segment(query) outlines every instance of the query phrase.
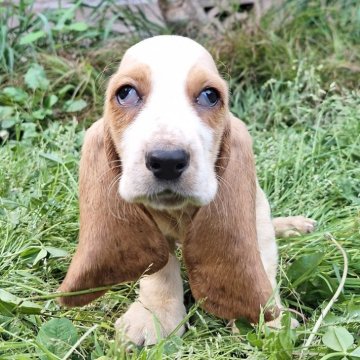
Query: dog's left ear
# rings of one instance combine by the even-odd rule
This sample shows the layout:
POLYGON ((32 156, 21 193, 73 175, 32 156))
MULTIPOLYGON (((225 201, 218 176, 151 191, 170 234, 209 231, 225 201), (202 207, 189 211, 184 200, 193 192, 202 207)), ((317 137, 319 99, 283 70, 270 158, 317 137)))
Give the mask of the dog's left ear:
MULTIPOLYGON (((207 206, 200 208, 194 218, 191 226, 183 245, 183 256, 188 270, 190 286, 193 294, 197 300, 204 299, 202 307, 209 312, 226 319, 246 318, 252 322, 257 323, 261 309, 265 307, 271 297, 273 291, 264 269, 258 248, 256 228, 256 177, 251 138, 244 124, 240 120, 230 118, 224 133, 216 167, 219 180, 219 187, 215 200, 207 206)), ((278 315, 278 308, 265 309, 265 319, 269 320, 278 315)))

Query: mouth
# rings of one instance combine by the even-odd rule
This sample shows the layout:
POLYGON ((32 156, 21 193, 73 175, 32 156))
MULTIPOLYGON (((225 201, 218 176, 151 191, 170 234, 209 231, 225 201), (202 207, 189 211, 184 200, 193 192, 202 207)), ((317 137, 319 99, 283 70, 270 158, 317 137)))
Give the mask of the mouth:
POLYGON ((189 200, 189 198, 182 195, 178 193, 176 193, 168 189, 151 195, 147 197, 147 203, 152 207, 160 209, 175 209, 183 207, 189 200))

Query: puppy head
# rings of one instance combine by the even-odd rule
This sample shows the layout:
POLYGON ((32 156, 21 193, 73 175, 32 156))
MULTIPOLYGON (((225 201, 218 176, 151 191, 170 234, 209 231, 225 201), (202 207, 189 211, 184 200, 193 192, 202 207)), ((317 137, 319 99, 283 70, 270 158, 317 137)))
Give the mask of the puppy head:
POLYGON ((199 206, 206 205, 213 200, 217 192, 216 165, 222 138, 229 119, 228 102, 228 90, 225 82, 220 76, 211 55, 199 44, 187 38, 176 36, 158 36, 143 41, 130 48, 125 54, 118 70, 111 79, 107 90, 104 117, 108 133, 107 138, 108 153, 116 156, 110 156, 110 161, 116 161, 116 157, 120 158, 122 171, 119 183, 119 192, 122 198, 128 202, 139 203, 158 209, 178 209, 189 203, 199 206))

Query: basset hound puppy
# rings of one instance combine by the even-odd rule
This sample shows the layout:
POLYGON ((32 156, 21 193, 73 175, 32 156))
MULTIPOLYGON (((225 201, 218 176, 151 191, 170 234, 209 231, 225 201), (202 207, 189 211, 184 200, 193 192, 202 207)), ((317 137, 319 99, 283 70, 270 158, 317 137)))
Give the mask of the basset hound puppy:
MULTIPOLYGON (((202 46, 190 39, 178 36, 157 36, 140 42, 127 50, 116 73, 112 76, 107 89, 103 118, 94 123, 86 133, 80 165, 79 193, 80 205, 80 228, 79 245, 59 291, 72 292, 141 279, 139 297, 116 323, 135 344, 150 344, 157 341, 153 314, 159 320, 162 336, 167 336, 181 323, 187 313, 183 303, 183 291, 179 262, 173 253, 178 243, 181 247, 192 293, 206 311, 225 319, 247 318, 252 323, 258 322, 260 312, 264 311, 265 319, 275 324, 279 317, 281 304, 276 289, 276 275, 278 259, 275 233, 280 236, 313 231, 315 221, 302 217, 293 217, 272 219, 267 198, 257 182, 251 138, 244 124, 230 113, 228 105, 228 86, 220 76, 212 57, 202 46)), ((104 291, 60 297, 60 303, 71 307, 84 305, 104 294, 104 291)), ((180 336, 185 330, 182 325, 177 331, 180 336)))

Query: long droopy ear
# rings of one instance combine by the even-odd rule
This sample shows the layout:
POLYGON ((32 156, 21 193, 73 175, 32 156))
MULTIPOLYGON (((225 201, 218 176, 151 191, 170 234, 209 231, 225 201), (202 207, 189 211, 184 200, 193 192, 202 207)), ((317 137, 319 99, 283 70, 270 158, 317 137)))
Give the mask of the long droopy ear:
MULTIPOLYGON (((153 221, 141 206, 125 203, 118 194, 118 182, 120 174, 120 161, 116 154, 111 138, 104 128, 104 120, 99 120, 86 133, 80 165, 79 193, 80 209, 80 231, 78 247, 65 278, 59 289, 62 292, 72 292, 130 281, 138 279, 143 273, 151 274, 159 270, 167 263, 169 252, 168 244, 153 221)), ((59 298, 60 303, 69 306, 78 306, 86 304, 102 295, 105 291, 59 298)))
MULTIPOLYGON (((203 299, 202 308, 222 318, 228 319, 245 318, 254 323, 258 322, 261 307, 265 307, 272 294, 272 289, 262 264, 257 242, 256 223, 256 178, 251 139, 244 124, 235 118, 231 118, 225 130, 217 164, 219 183, 218 193, 214 201, 207 206, 200 208, 194 218, 184 243, 183 254, 188 271, 191 290, 197 300, 203 299)), ((273 316, 278 316, 278 308, 265 311, 265 319, 270 320, 273 316)))

